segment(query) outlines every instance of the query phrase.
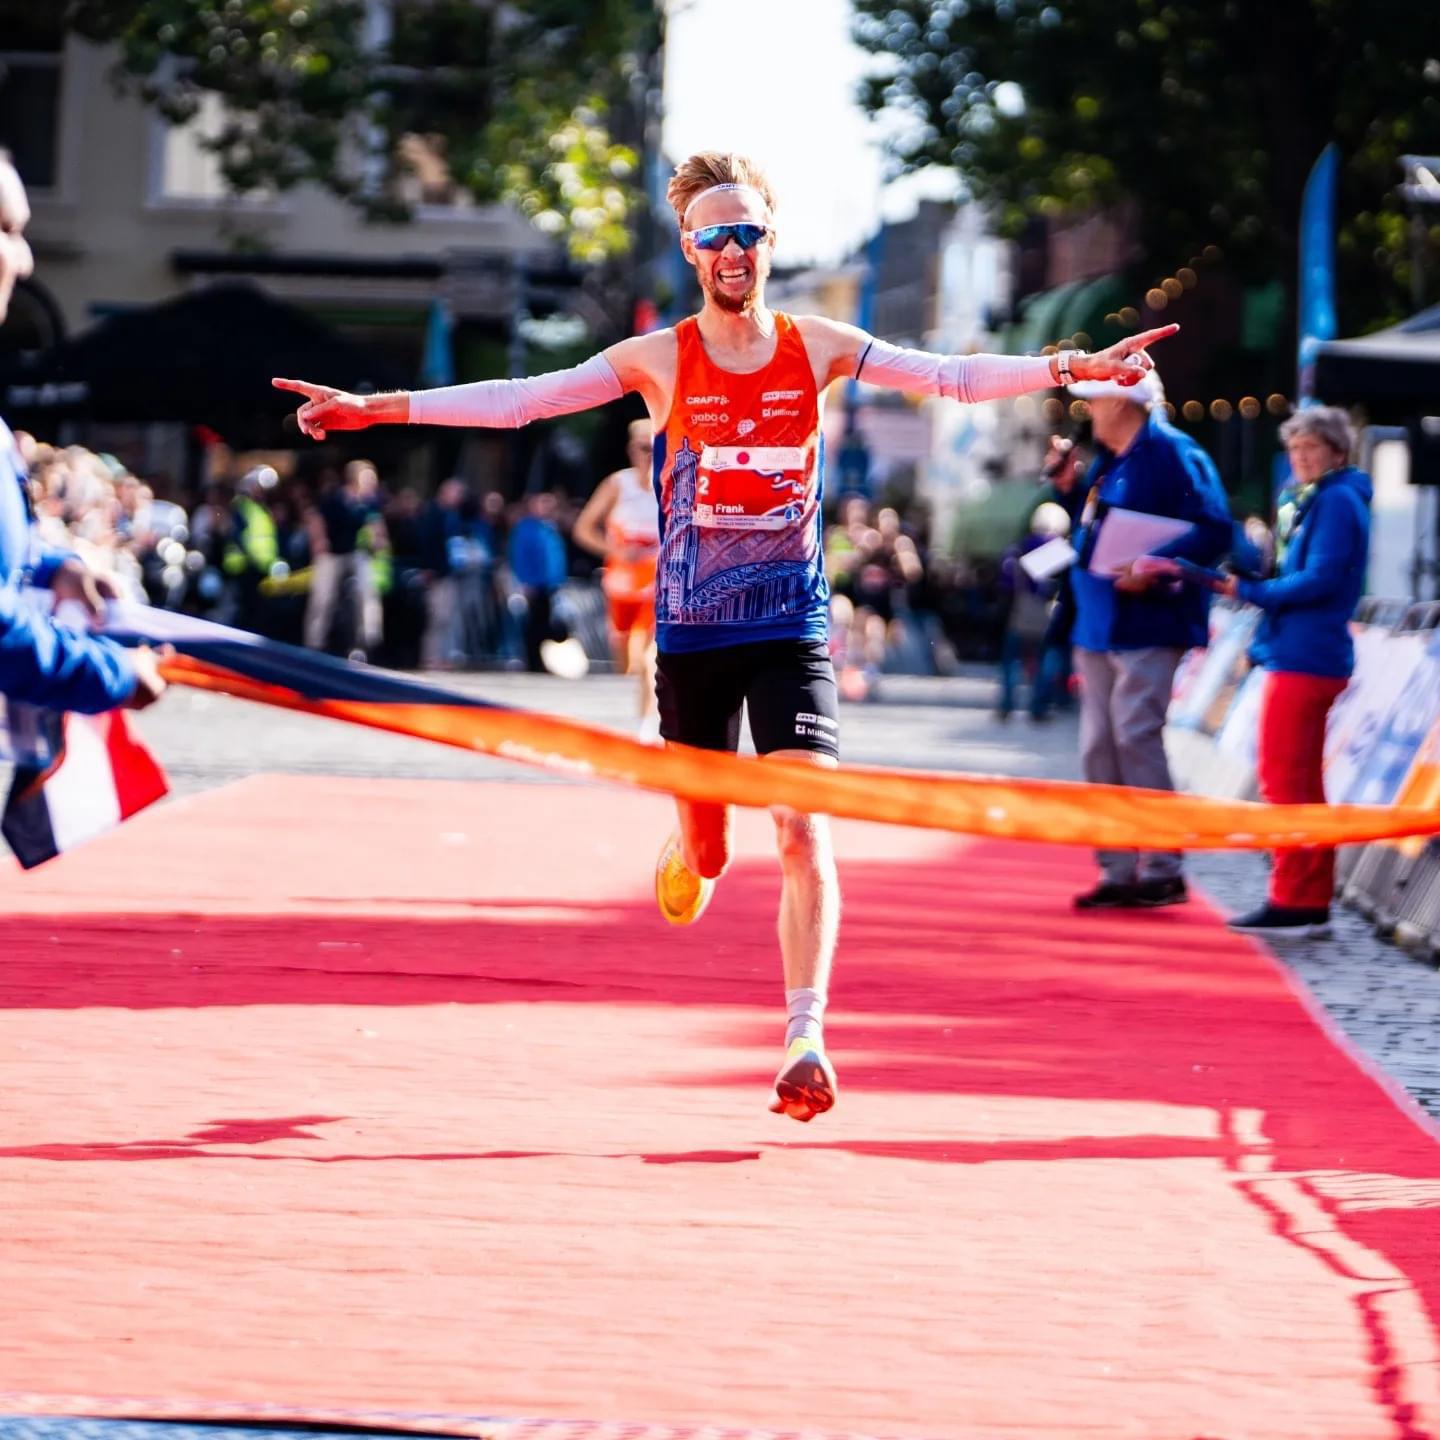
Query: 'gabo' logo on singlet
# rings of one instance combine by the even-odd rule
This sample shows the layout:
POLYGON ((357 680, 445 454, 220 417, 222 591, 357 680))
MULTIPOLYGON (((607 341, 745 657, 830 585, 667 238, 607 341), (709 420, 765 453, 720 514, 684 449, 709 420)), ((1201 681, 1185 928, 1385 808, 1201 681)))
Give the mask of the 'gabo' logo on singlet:
POLYGON ((694 523, 701 527, 755 530, 780 530, 801 520, 807 483, 806 452, 802 446, 705 446, 702 450, 698 468, 694 523))

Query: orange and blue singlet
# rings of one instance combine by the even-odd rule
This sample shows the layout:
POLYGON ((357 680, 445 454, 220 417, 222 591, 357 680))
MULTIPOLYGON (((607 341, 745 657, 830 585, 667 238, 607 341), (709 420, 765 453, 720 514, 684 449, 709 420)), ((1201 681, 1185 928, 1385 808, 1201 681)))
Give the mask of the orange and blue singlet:
POLYGON ((656 586, 657 639, 661 652, 682 653, 768 640, 826 639, 829 595, 821 548, 824 449, 818 397, 809 358, 792 317, 775 311, 777 349, 767 366, 747 375, 721 369, 707 357, 694 316, 676 326, 678 350, 675 392, 670 416, 654 444, 654 483, 661 516, 661 544, 656 586))

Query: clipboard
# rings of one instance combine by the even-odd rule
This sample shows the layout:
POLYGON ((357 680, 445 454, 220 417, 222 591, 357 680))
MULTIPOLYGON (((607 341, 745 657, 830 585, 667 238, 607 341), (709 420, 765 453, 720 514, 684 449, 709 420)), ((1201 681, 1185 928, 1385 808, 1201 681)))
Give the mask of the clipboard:
POLYGON ((1194 527, 1187 521, 1130 510, 1114 506, 1106 512, 1101 522, 1088 567, 1090 572, 1098 576, 1112 576, 1159 547, 1190 533, 1194 527))

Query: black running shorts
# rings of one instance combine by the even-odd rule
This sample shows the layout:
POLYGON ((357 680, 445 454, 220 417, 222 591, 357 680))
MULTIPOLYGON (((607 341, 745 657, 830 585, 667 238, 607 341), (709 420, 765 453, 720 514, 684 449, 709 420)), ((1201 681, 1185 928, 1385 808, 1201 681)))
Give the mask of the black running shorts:
POLYGON ((742 707, 747 711, 752 739, 759 755, 779 750, 804 750, 839 758, 838 695, 827 643, 813 640, 780 640, 737 645, 688 653, 659 653, 656 685, 662 738, 708 750, 735 752, 739 744, 742 707))

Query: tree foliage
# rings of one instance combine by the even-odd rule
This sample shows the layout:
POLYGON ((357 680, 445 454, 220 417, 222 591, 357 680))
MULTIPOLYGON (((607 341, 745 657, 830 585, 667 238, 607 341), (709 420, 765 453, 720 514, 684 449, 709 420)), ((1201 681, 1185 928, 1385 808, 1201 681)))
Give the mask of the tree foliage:
MULTIPOLYGON (((1342 156, 1339 244, 1341 325, 1363 330, 1411 310, 1411 251, 1406 213, 1396 190, 1402 153, 1440 153, 1440 5, 1400 0, 918 0, 854 0, 856 39, 879 58, 862 96, 870 111, 900 111, 912 124, 893 152, 899 168, 954 167, 975 196, 992 202, 1008 234, 1035 217, 1072 216, 1128 201, 1138 218, 1141 251, 1136 268, 1150 285, 1210 245, 1218 246, 1246 280, 1280 279, 1294 295, 1300 201, 1308 171, 1327 141, 1338 141, 1342 156)), ((1431 300, 1440 292, 1440 210, 1430 211, 1426 241, 1431 300)))
POLYGON ((355 0, 65 0, 66 21, 79 35, 119 45, 118 75, 168 119, 181 124, 195 116, 207 91, 222 96, 226 123, 208 142, 228 183, 237 193, 316 182, 379 218, 404 218, 420 186, 447 179, 481 201, 509 200, 546 232, 564 236, 575 258, 596 262, 628 248, 630 216, 639 194, 639 155, 624 139, 659 35, 655 0, 394 0, 386 7, 355 0))

